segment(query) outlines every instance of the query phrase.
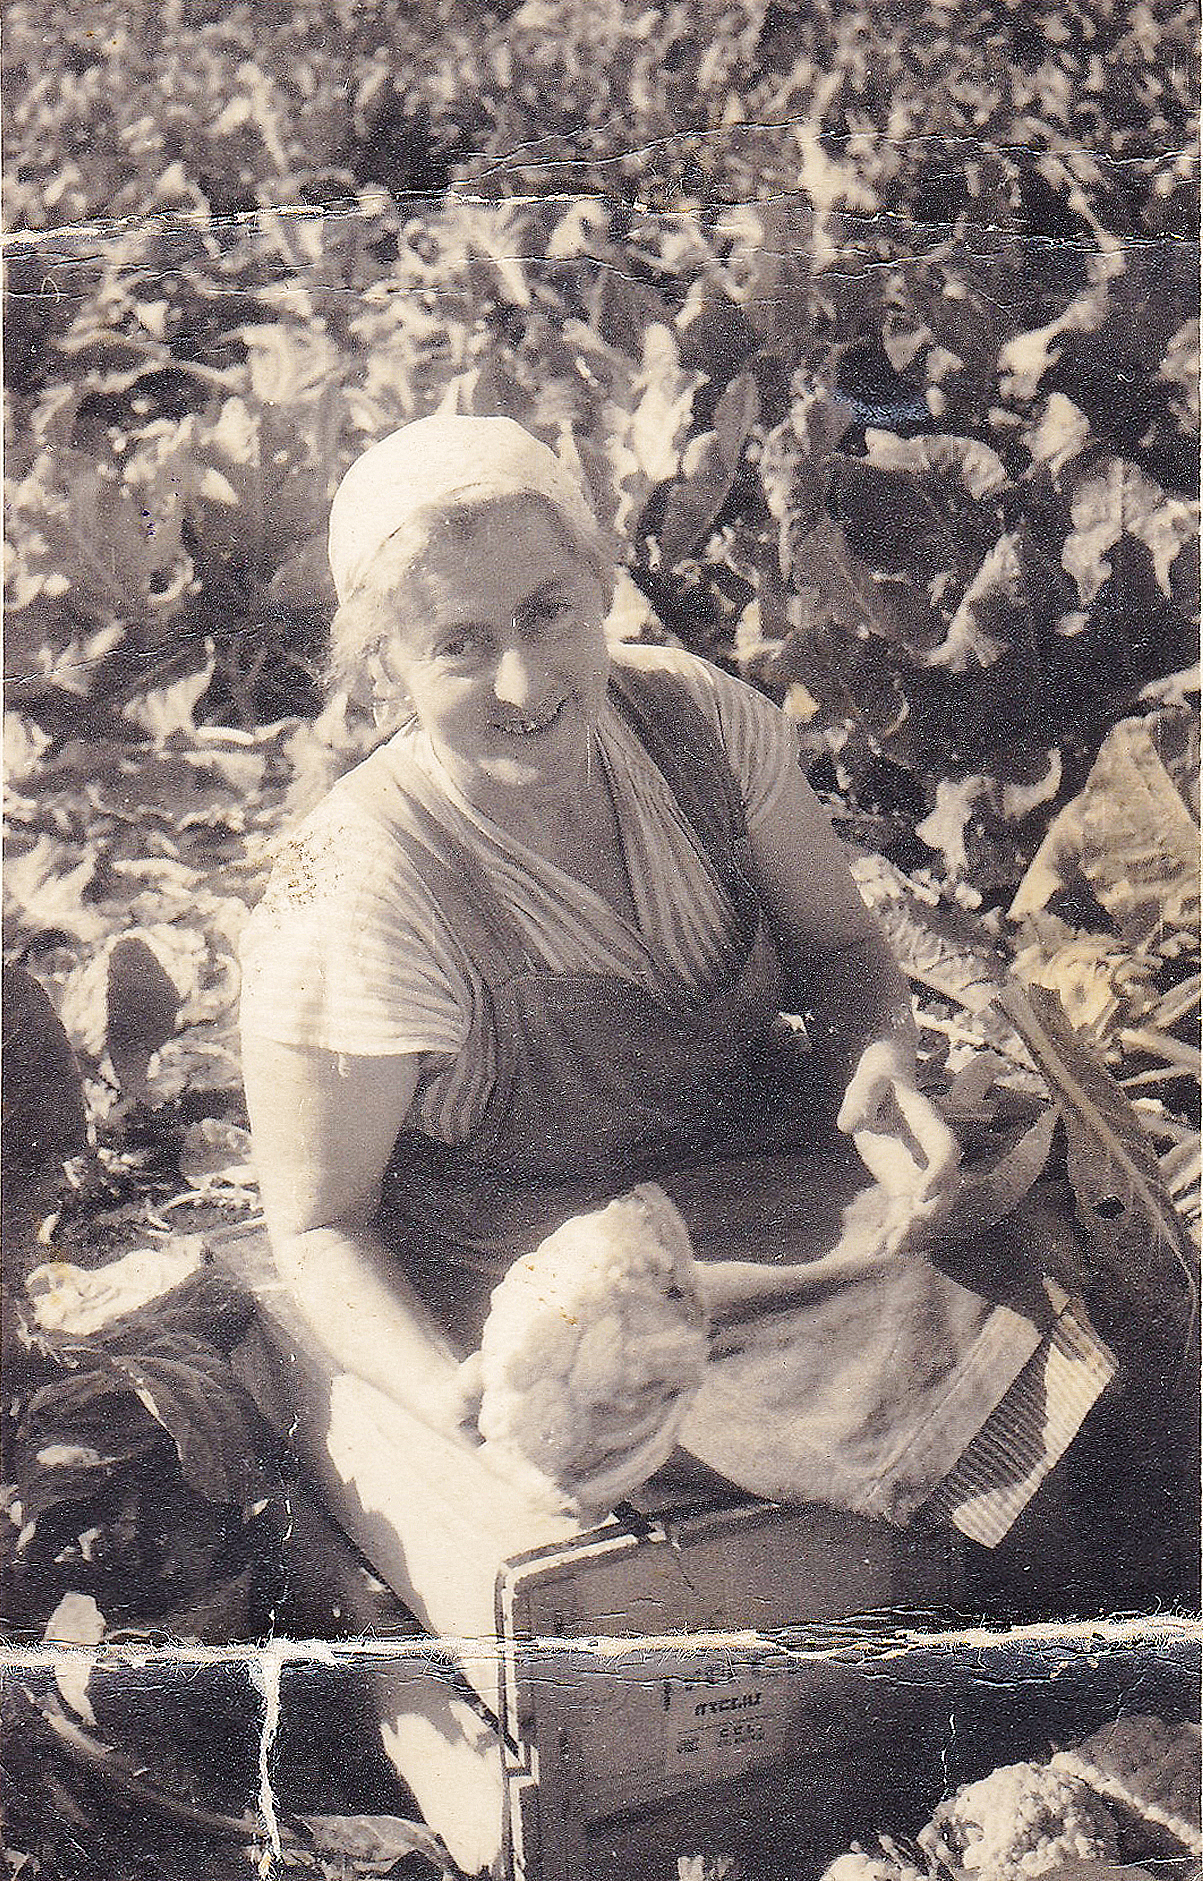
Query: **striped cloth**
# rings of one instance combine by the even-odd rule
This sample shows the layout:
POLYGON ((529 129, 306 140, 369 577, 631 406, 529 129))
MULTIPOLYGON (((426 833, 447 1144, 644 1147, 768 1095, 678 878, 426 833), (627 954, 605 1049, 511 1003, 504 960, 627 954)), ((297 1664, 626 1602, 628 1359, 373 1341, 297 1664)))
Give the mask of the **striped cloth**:
MULTIPOLYGON (((684 984, 702 993, 728 976, 736 943, 735 915, 663 778, 613 704, 599 726, 599 750, 615 804, 638 922, 634 927, 599 896, 503 830, 464 799, 419 731, 401 732, 333 790, 283 848, 262 901, 246 927, 242 948, 244 1035, 351 1055, 429 1054, 415 1101, 418 1127, 441 1142, 460 1143, 471 1134, 492 1089, 496 1059, 481 976, 439 902, 426 836, 404 820, 404 790, 364 790, 373 772, 401 785, 413 764, 437 775, 450 831, 479 861, 534 958, 553 971, 584 970, 627 977, 664 995, 684 984)), ((750 829, 767 816, 797 761, 796 728, 783 712, 754 690, 683 650, 621 646, 615 659, 677 674, 716 731, 741 787, 750 829)))
POLYGON ((1099 1339, 1080 1305, 1074 1304, 1055 1282, 1044 1283, 1057 1316, 1052 1330, 926 1506, 932 1517, 947 1519, 968 1538, 990 1548, 1001 1541, 1075 1437, 1087 1413, 1117 1372, 1115 1358, 1099 1339))

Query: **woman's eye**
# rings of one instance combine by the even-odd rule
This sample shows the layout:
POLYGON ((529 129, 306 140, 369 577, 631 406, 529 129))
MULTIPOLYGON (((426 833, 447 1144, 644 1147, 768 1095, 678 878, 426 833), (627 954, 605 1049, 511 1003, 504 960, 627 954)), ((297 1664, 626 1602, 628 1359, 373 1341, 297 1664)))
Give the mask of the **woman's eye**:
POLYGON ((566 618, 571 612, 570 604, 566 599, 547 599, 540 603, 536 611, 535 618, 542 623, 554 624, 566 618))
POLYGON ((455 661, 471 657, 477 652, 479 645, 479 637, 470 633, 459 633, 449 636, 438 644, 435 650, 435 656, 439 659, 455 661))

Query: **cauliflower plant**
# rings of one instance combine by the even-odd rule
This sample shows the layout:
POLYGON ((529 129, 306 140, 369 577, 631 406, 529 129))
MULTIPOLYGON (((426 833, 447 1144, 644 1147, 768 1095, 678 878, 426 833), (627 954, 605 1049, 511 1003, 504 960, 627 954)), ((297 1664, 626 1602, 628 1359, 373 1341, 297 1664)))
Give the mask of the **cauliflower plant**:
POLYGON ((643 1184, 599 1210, 572 1218, 512 1267, 494 1291, 481 1343, 482 1397, 478 1425, 496 1468, 546 1500, 549 1492, 580 1512, 607 1509, 643 1483, 670 1455, 708 1358, 707 1322, 688 1233, 671 1200, 654 1184, 643 1184))
POLYGON ((1046 1765, 1023 1762, 998 1767, 989 1776, 961 1787, 938 1807, 932 1821, 919 1837, 921 1847, 936 1861, 971 1872, 984 1881, 1027 1881, 1075 1860, 1114 1860, 1118 1850, 1117 1827, 1107 1807, 1080 1779, 1046 1765))

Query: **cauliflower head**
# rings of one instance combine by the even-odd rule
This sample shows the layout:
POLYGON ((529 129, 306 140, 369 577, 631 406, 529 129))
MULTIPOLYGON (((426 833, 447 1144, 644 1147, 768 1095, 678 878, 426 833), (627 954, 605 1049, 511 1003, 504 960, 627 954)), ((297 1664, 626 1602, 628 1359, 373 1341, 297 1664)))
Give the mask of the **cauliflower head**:
POLYGON ((1051 1760, 1052 1767, 1082 1780, 1123 1812, 1164 1829, 1196 1855, 1203 1855, 1203 1830, 1200 1805, 1200 1731, 1194 1724, 1171 1724, 1155 1716, 1127 1715, 1109 1723, 1072 1750, 1057 1752, 1051 1760))
POLYGON ((882 1849, 875 1854, 854 1846, 852 1850, 835 1858, 824 1871, 819 1881, 926 1881, 922 1871, 914 1867, 901 1858, 895 1859, 882 1849))
POLYGON ((1073 1860, 1115 1860, 1118 1848, 1117 1827, 1108 1809, 1084 1782, 1064 1771, 1027 1761, 999 1767, 986 1777, 963 1786, 941 1804, 918 1840, 928 1855, 980 1876, 980 1881, 1028 1881, 1073 1860))
POLYGON ((707 1322, 688 1233, 676 1208, 658 1187, 648 1182, 590 1214, 573 1217, 511 1268, 493 1293, 481 1344, 482 1401, 477 1424, 496 1465, 535 1494, 553 1488, 561 1503, 579 1512, 605 1510, 639 1486, 670 1456, 708 1355, 707 1322))

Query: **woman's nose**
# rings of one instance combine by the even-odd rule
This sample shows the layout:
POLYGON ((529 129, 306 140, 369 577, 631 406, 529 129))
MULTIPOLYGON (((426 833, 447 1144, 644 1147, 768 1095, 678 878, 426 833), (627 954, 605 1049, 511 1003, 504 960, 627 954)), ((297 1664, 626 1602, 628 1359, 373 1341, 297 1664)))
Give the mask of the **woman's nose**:
POLYGON ((522 649, 516 646, 508 646, 503 652, 495 670, 493 686, 496 697, 502 702, 519 706, 526 703, 532 692, 532 676, 527 658, 522 649))

